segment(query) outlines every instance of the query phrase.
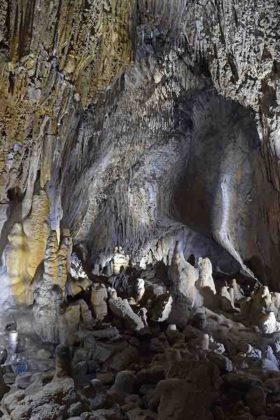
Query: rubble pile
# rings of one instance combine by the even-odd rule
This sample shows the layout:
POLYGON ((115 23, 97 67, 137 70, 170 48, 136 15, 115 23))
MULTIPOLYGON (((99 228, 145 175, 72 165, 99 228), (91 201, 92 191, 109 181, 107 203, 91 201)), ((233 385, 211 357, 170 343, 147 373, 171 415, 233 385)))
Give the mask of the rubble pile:
POLYGON ((128 266, 104 276, 88 276, 77 254, 71 253, 70 269, 64 291, 60 290, 60 301, 56 301, 58 310, 57 336, 50 333, 51 341, 47 338, 46 331, 51 331, 54 312, 41 310, 45 325, 50 326, 39 339, 40 331, 36 330, 37 340, 30 333, 21 349, 19 339, 21 335, 20 324, 7 326, 7 333, 18 331, 17 345, 2 356, 1 393, 2 397, 1 410, 4 419, 24 420, 31 419, 48 419, 89 420, 93 419, 168 420, 204 419, 209 420, 278 419, 280 415, 280 373, 279 369, 280 353, 280 293, 271 293, 267 287, 251 280, 251 291, 243 280, 215 278, 209 258, 199 258, 197 264, 187 262, 177 243, 170 267, 166 267, 169 276, 162 276, 156 265, 144 268, 128 266))

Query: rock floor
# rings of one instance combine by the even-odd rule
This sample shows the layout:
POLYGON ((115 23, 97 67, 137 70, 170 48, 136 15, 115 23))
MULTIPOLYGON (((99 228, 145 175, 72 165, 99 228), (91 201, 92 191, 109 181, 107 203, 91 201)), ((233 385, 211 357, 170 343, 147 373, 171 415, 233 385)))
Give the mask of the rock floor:
POLYGON ((167 279, 158 278, 154 267, 142 271, 140 279, 123 272, 96 281, 92 286, 92 291, 101 290, 103 294, 94 293, 94 316, 91 321, 81 323, 71 338, 71 343, 54 344, 42 343, 34 332, 27 335, 22 334, 18 323, 17 347, 13 349, 8 338, 16 329, 10 323, 2 335, 2 344, 5 337, 8 353, 5 360, 5 345, 2 349, 1 402, 2 418, 16 420, 37 420, 64 419, 73 420, 112 419, 147 420, 158 419, 191 420, 195 419, 208 420, 275 420, 280 418, 280 330, 278 320, 278 294, 269 292, 268 288, 252 282, 250 291, 244 281, 214 279, 210 260, 200 260, 196 268, 187 262, 181 254, 175 252, 167 279))

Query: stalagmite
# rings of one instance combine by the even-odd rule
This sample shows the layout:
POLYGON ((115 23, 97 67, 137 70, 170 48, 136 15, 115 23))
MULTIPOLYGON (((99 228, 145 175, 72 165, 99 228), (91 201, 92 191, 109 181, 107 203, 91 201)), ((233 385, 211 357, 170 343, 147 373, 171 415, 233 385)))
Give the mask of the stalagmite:
POLYGON ((214 281, 212 275, 212 266, 211 261, 207 258, 201 259, 203 258, 199 258, 198 263, 199 279, 198 277, 197 285, 198 289, 201 289, 208 288, 215 294, 216 294, 216 290, 214 281))
POLYGON ((117 296, 117 292, 113 289, 111 289, 107 292, 109 292, 109 307, 113 314, 122 319, 130 326, 130 328, 134 329, 138 331, 144 328, 144 324, 141 318, 133 311, 128 302, 127 299, 123 299, 117 296))
POLYGON ((106 289, 104 285, 100 284, 94 284, 92 288, 91 296, 91 300, 93 307, 94 313, 97 320, 102 321, 106 316, 108 312, 107 306, 107 302, 108 294, 106 289))

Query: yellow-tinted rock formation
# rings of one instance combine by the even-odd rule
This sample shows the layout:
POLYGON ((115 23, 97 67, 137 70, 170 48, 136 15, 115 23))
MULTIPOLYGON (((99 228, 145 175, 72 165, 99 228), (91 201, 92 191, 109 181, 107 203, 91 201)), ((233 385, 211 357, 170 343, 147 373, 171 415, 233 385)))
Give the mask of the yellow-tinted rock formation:
POLYGON ((29 304, 33 302, 33 297, 31 287, 32 280, 38 267, 42 262, 44 258, 47 239, 49 233, 49 229, 47 223, 49 210, 48 199, 45 192, 41 191, 39 195, 34 195, 32 202, 32 207, 30 215, 20 223, 16 223, 13 227, 9 236, 9 243, 6 249, 7 274, 11 281, 12 285, 12 292, 17 302, 29 304))

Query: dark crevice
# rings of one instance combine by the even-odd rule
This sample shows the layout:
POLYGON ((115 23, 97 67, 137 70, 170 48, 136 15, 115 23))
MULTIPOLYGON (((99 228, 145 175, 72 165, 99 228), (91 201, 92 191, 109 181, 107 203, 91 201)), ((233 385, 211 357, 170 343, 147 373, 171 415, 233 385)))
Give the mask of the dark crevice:
POLYGON ((239 78, 238 73, 238 72, 234 57, 232 53, 228 53, 227 56, 228 62, 230 66, 233 78, 233 82, 237 82, 239 78))

